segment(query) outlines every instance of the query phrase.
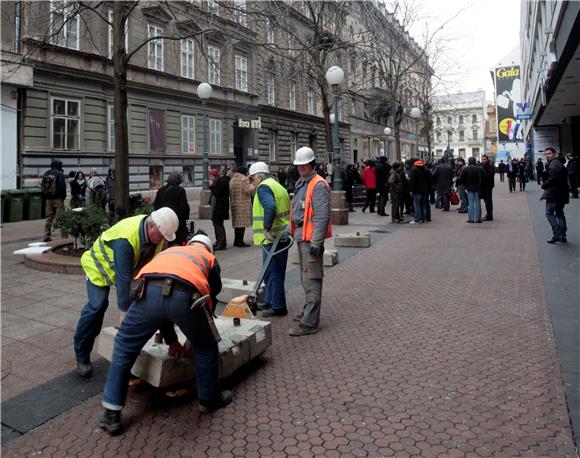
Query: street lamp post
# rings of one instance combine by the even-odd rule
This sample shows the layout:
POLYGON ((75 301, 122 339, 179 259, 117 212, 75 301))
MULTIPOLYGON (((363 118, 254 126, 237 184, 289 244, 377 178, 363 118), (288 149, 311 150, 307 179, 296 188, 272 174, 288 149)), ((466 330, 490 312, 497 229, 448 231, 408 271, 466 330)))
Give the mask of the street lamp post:
POLYGON ((415 107, 411 109, 410 114, 411 117, 416 120, 416 149, 417 157, 421 159, 421 155, 419 153, 419 124, 421 116, 421 111, 419 108, 415 107))
POLYGON ((333 140, 334 152, 333 156, 334 170, 334 189, 337 191, 343 191, 342 178, 342 164, 340 143, 339 136, 339 87, 344 78, 344 73, 342 69, 336 65, 327 70, 326 75, 327 82, 331 85, 334 96, 334 106, 335 110, 334 117, 333 140))
POLYGON ((211 96, 212 92, 212 87, 207 83, 201 83, 197 89, 197 93, 202 101, 203 112, 204 136, 204 142, 203 161, 202 166, 203 170, 202 181, 202 189, 207 191, 209 188, 209 156, 208 133, 208 124, 207 101, 211 96))
POLYGON ((391 133, 391 129, 389 127, 385 127, 383 132, 384 132, 385 137, 384 150, 384 154, 387 158, 388 159, 389 158, 388 147, 388 137, 391 133))

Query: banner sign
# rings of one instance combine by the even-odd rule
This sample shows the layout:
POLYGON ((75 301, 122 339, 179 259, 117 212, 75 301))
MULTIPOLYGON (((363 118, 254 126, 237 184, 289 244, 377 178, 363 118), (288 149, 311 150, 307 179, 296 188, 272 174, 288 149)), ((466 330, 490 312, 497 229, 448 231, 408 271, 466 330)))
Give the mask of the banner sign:
POLYGON ((165 111, 149 111, 149 140, 150 152, 165 152, 165 111))
POLYGON ((530 103, 528 102, 522 102, 520 103, 516 103, 516 119, 519 120, 527 120, 532 119, 532 107, 530 103))
POLYGON ((521 122, 518 118, 518 110, 523 112, 522 108, 518 108, 518 104, 521 104, 521 91, 520 66, 515 65, 507 67, 499 67, 495 69, 496 106, 497 116, 498 143, 505 143, 510 142, 523 141, 521 122))

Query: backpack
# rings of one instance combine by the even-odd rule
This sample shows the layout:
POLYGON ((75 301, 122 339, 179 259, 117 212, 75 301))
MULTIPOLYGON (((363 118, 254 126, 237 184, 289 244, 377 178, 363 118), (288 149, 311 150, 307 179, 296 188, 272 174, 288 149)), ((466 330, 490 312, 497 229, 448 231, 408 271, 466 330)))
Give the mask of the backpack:
POLYGON ((57 180, 57 174, 52 173, 48 173, 43 176, 41 183, 41 187, 43 195, 48 198, 52 198, 56 197, 58 191, 57 180))

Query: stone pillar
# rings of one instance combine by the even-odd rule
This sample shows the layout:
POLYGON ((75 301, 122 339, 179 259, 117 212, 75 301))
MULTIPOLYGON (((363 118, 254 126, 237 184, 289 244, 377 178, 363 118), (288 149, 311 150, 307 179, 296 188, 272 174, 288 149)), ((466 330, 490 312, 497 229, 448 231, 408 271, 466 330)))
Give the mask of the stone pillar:
POLYGON ((345 191, 331 191, 331 207, 332 225, 348 225, 349 221, 349 214, 346 202, 346 195, 345 191))
POLYGON ((198 218, 201 220, 206 219, 206 220, 211 218, 211 208, 209 204, 211 194, 211 190, 201 190, 200 195, 200 201, 198 218))

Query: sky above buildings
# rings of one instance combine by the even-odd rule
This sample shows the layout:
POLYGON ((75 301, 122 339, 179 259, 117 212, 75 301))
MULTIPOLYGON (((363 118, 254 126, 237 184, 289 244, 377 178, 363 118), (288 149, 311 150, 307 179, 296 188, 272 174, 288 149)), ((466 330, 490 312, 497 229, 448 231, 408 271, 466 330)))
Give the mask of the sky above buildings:
POLYGON ((429 30, 428 35, 432 35, 437 28, 444 24, 444 28, 435 34, 432 64, 440 78, 434 85, 436 94, 451 92, 485 90, 487 100, 493 100, 493 85, 489 70, 518 45, 520 26, 520 0, 397 0, 400 1, 415 1, 418 14, 411 29, 411 33, 420 45, 424 43, 425 29, 429 30))

